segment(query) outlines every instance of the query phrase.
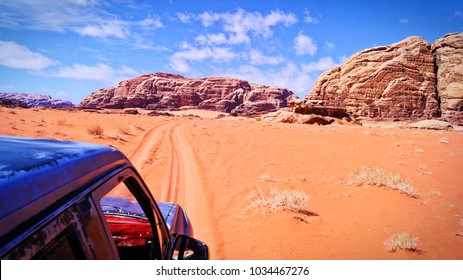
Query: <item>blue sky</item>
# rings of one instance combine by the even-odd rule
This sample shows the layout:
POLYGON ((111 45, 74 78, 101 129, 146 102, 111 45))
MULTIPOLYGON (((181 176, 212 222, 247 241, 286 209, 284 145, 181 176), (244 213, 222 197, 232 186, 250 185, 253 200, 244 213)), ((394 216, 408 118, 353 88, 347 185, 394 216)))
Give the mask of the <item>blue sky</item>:
POLYGON ((351 55, 366 48, 394 43, 413 35, 423 36, 430 43, 447 33, 463 31, 463 0, 419 1, 394 0, 384 1, 314 1, 293 0, 239 1, 205 0, 201 1, 169 0, 138 1, 132 0, 0 0, 0 92, 16 92, 45 94, 79 103, 85 95, 104 87, 114 87, 122 80, 146 73, 163 72, 180 74, 190 77, 227 76, 246 79, 250 82, 284 87, 292 90, 301 97, 310 92, 317 77, 324 71, 342 62, 351 55))

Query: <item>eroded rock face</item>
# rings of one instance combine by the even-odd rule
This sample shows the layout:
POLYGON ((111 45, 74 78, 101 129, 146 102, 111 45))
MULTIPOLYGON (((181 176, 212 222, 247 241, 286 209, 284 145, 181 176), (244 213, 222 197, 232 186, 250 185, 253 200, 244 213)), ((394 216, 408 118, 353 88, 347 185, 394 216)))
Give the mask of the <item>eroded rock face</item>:
POLYGON ((60 99, 53 98, 47 95, 34 94, 18 93, 0 93, 0 98, 4 100, 10 100, 9 103, 18 103, 20 107, 24 107, 23 104, 25 104, 29 107, 70 107, 75 106, 69 101, 64 101, 60 99))
POLYGON ((436 92, 436 76, 434 70, 434 60, 430 44, 420 37, 415 36, 391 45, 368 49, 353 55, 343 64, 325 72, 318 78, 312 92, 305 97, 307 103, 314 101, 320 101, 322 106, 336 108, 345 108, 347 112, 354 117, 387 118, 405 119, 410 118, 427 118, 439 116, 439 109, 436 92))
POLYGON ((446 118, 453 119, 463 120, 463 33, 458 33, 454 34, 449 34, 444 37, 437 40, 433 43, 432 48, 435 57, 435 61, 437 69, 437 88, 441 106, 442 116, 446 118))
POLYGON ((241 115, 254 115, 273 111, 287 106, 287 100, 297 97, 292 91, 280 88, 251 84, 244 80, 223 77, 189 78, 179 75, 163 73, 156 73, 139 76, 129 80, 122 81, 117 88, 107 88, 94 92, 83 99, 79 106, 90 108, 143 108, 155 110, 161 110, 174 109, 186 106, 191 106, 195 108, 219 111, 241 115))

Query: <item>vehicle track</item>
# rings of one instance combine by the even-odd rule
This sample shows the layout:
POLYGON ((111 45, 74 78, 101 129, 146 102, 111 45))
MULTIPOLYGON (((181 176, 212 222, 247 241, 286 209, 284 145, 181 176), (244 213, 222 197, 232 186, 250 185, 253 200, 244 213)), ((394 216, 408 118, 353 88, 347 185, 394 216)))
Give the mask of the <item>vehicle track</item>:
POLYGON ((131 161, 138 170, 141 171, 147 167, 152 163, 152 159, 155 154, 157 149, 160 147, 161 143, 162 133, 165 132, 164 127, 169 125, 168 121, 159 123, 152 127, 143 135, 141 140, 135 149, 132 150, 128 155, 131 161))
POLYGON ((129 154, 129 158, 140 171, 144 178, 149 176, 152 171, 162 169, 163 178, 157 178, 154 183, 151 178, 146 182, 151 190, 154 194, 157 188, 161 188, 160 197, 156 198, 160 201, 172 202, 180 204, 186 211, 193 225, 195 236, 208 244, 211 250, 211 254, 212 258, 217 259, 224 258, 217 251, 217 242, 221 242, 221 238, 218 232, 214 230, 217 224, 214 220, 210 207, 211 205, 204 193, 208 189, 202 174, 202 169, 191 146, 184 135, 186 127, 193 124, 191 120, 172 120, 157 124, 150 128, 143 136, 136 148, 129 154), (162 152, 168 155, 166 166, 160 166, 154 159, 162 152))

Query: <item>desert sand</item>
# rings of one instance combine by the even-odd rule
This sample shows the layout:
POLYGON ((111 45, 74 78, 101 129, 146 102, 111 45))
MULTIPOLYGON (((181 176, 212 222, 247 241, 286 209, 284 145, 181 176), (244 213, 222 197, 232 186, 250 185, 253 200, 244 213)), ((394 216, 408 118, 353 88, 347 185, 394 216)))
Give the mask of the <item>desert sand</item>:
POLYGON ((0 108, 0 135, 6 135, 81 141, 113 146, 124 152, 137 168, 157 200, 177 202, 185 208, 193 224, 196 237, 209 245, 212 259, 328 259, 463 259, 463 133, 459 131, 422 130, 375 126, 366 127, 352 124, 319 126, 262 122, 254 119, 228 117, 216 119, 217 114, 212 112, 189 112, 203 117, 181 116, 186 112, 176 112, 178 117, 114 114, 100 112, 64 111, 53 109, 18 109, 0 108), (419 195, 416 199, 392 188, 351 183, 351 172, 364 167, 380 167, 409 181, 419 195), (302 192, 310 198, 302 212, 279 206, 273 210, 266 206, 249 208, 257 193, 267 193, 271 190, 292 190, 302 192), (407 232, 417 239, 417 249, 388 251, 383 243, 390 237, 401 232, 407 232), (103 128, 102 136, 91 136, 86 129, 96 124, 103 128))

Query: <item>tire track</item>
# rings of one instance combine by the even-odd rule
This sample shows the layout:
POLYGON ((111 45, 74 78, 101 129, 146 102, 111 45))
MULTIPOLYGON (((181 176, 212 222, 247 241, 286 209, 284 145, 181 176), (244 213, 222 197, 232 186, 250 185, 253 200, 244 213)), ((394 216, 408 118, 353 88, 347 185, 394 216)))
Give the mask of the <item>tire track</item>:
POLYGON ((207 187, 203 178, 203 171, 190 144, 185 137, 186 129, 189 125, 192 125, 192 121, 187 119, 177 119, 159 123, 150 128, 142 137, 136 148, 129 153, 129 157, 133 164, 141 173, 152 193, 159 193, 158 201, 178 203, 184 208, 193 225, 195 237, 207 243, 211 251, 211 258, 218 259, 224 258, 222 254, 218 252, 219 244, 223 243, 220 235, 216 228, 218 223, 214 220, 209 199, 210 195, 206 195, 207 187), (157 164, 155 158, 163 156, 166 160, 167 165, 157 164), (150 173, 164 174, 163 177, 154 178, 150 173))
POLYGON ((144 169, 148 167, 153 162, 152 158, 154 157, 156 152, 159 148, 161 144, 162 140, 162 134, 164 131, 163 127, 170 125, 168 122, 162 122, 152 127, 143 135, 141 140, 135 149, 130 152, 129 157, 132 163, 140 172, 144 169))
POLYGON ((206 195, 207 187, 202 175, 203 171, 190 144, 188 142, 185 136, 185 129, 190 123, 183 122, 171 128, 168 139, 171 147, 171 157, 168 170, 163 184, 164 188, 162 199, 165 201, 171 201, 180 204, 186 211, 194 227, 195 237, 207 243, 211 251, 211 258, 216 259, 222 259, 223 255, 218 251, 219 245, 223 243, 222 238, 216 228, 218 223, 214 220, 209 199, 210 195, 206 195))

